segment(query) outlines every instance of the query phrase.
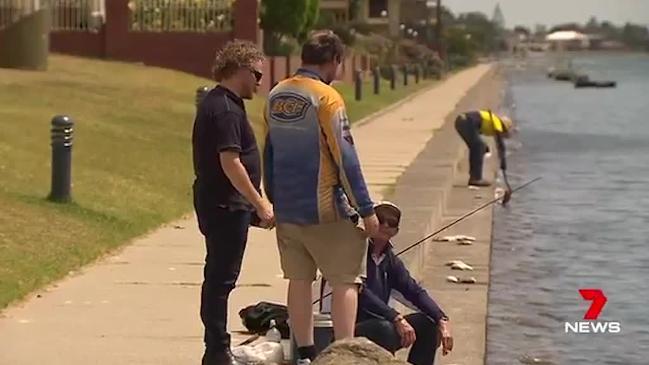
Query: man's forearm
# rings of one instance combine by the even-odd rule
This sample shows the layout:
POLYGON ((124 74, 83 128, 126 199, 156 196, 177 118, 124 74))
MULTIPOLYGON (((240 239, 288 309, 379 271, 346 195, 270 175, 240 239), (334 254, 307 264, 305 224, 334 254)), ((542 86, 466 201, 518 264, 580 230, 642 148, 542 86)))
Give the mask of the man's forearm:
POLYGON ((262 198, 253 185, 243 165, 238 158, 231 160, 221 160, 223 169, 228 178, 237 191, 241 194, 257 209, 261 204, 262 198))

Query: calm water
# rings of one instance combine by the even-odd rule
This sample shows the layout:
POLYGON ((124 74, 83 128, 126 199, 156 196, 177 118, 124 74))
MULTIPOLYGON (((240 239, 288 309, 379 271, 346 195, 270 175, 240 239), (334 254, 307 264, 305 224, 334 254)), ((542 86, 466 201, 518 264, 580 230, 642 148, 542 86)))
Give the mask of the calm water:
POLYGON ((510 179, 513 186, 538 176, 544 178, 516 196, 509 209, 496 207, 488 328, 488 364, 649 364, 649 55, 576 55, 572 63, 595 78, 618 80, 616 89, 576 89, 570 84, 546 79, 545 70, 551 64, 548 59, 531 59, 522 68, 509 61, 507 74, 510 86, 505 99, 505 108, 520 122, 519 149, 510 156, 510 179), (621 334, 568 334, 564 332, 564 322, 581 321, 590 303, 581 299, 578 288, 601 288, 609 299, 598 321, 621 321, 621 334))

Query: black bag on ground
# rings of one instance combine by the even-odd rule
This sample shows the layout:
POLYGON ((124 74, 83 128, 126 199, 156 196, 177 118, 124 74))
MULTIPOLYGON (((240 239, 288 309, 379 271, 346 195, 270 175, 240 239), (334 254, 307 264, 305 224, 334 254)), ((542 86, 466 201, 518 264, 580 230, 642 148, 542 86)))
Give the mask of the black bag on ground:
POLYGON ((270 328, 270 321, 275 320, 276 325, 282 336, 282 338, 287 339, 290 337, 290 331, 288 323, 288 314, 287 307, 283 305, 266 302, 259 302, 258 304, 249 306, 244 308, 238 312, 243 324, 251 333, 260 334, 265 334, 270 328))

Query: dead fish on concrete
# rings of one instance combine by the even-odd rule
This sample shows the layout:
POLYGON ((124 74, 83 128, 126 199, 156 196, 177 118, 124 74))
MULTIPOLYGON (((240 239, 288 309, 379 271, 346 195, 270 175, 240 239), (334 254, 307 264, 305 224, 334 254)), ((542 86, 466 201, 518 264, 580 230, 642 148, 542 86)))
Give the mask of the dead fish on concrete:
POLYGON ((455 283, 459 283, 460 281, 460 279, 455 276, 447 276, 446 279, 449 282, 455 283))
POLYGON ((473 284, 477 283, 477 281, 475 277, 467 277, 469 278, 464 278, 460 279, 460 283, 469 284, 473 284))
POLYGON ((470 265, 463 263, 456 263, 452 265, 451 264, 451 269, 455 270, 468 271, 473 271, 473 269, 470 265))
POLYGON ((467 241, 471 241, 472 242, 476 240, 476 238, 471 236, 463 235, 450 235, 452 236, 448 236, 438 237, 434 238, 434 241, 449 242, 467 241))
POLYGON ((459 260, 454 260, 446 262, 445 266, 451 266, 457 263, 463 263, 463 261, 459 260))
POLYGON ((461 283, 466 284, 473 284, 477 283, 477 280, 473 277, 463 278, 459 278, 455 276, 447 276, 446 278, 447 282, 449 282, 459 284, 461 283))
POLYGON ((446 266, 450 266, 452 270, 467 270, 471 271, 474 269, 469 265, 460 260, 453 260, 446 263, 446 266))

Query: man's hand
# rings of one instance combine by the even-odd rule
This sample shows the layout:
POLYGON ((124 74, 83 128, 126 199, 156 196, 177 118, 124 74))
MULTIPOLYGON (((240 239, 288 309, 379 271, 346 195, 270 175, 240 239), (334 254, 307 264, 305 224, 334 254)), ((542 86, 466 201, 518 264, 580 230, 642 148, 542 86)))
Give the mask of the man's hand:
POLYGON ((439 333, 441 341, 442 349, 442 353, 444 357, 451 352, 453 348, 453 338, 451 334, 450 327, 447 320, 443 319, 439 321, 439 333))
POLYGON ((401 344, 404 349, 410 346, 414 343, 416 339, 416 335, 414 330, 412 327, 402 316, 398 316, 394 323, 397 331, 400 336, 401 340, 401 344))
POLYGON ((261 227, 270 229, 270 228, 274 227, 275 223, 275 219, 272 205, 266 198, 262 198, 256 205, 256 212, 261 221, 260 224, 261 227))
POLYGON ((379 222, 377 217, 374 213, 373 215, 363 218, 363 222, 365 234, 369 237, 372 238, 377 236, 379 232, 379 222))
POLYGON ((511 187, 507 186, 504 193, 502 201, 502 205, 506 205, 511 199, 512 194, 512 190, 511 187))

